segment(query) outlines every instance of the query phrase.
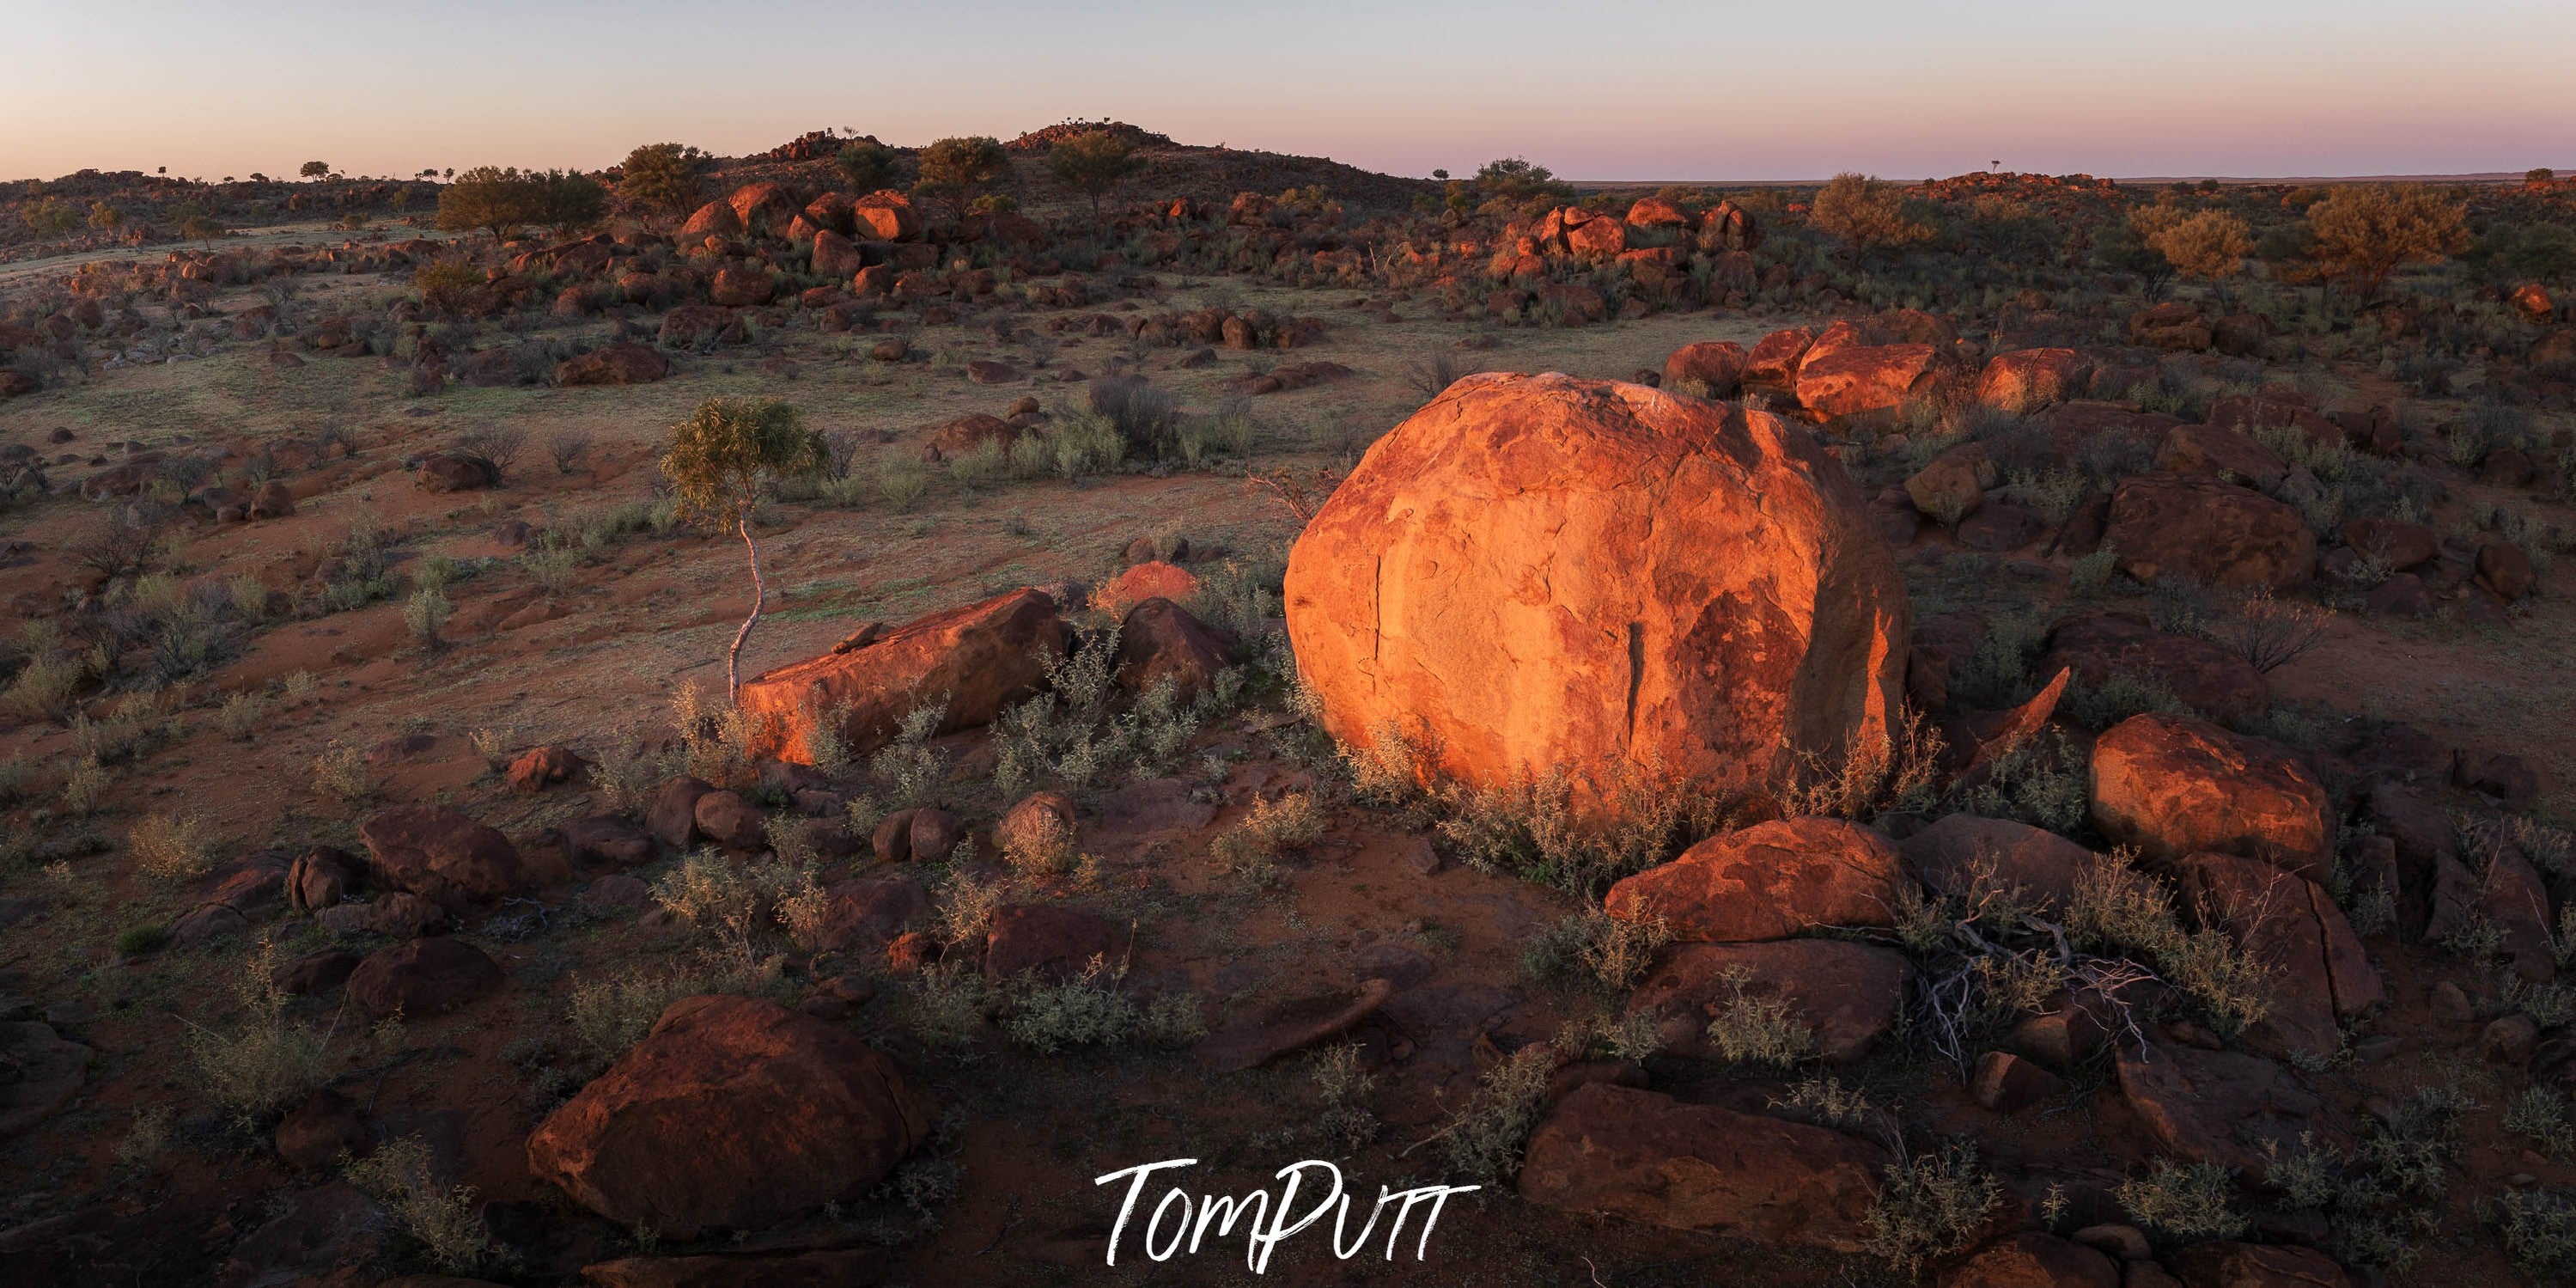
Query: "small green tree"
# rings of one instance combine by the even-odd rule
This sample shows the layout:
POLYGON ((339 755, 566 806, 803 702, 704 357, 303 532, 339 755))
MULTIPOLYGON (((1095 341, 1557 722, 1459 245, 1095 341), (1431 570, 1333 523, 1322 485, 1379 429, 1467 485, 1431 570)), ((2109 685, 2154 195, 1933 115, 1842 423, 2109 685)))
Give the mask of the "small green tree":
POLYGON ((1047 165, 1057 184, 1083 193, 1089 198, 1096 223, 1101 218, 1101 196, 1146 167, 1144 159, 1135 155, 1131 140, 1108 130, 1089 130, 1056 143, 1048 157, 1047 165))
POLYGON ((1901 190, 1894 184, 1852 172, 1841 173, 1819 190, 1810 208, 1810 222, 1819 229, 1847 243, 1857 255, 1863 256, 1928 241, 1935 230, 1905 213, 1901 190))
POLYGON ((962 209, 967 199, 987 187, 1008 171, 1008 156, 1000 141, 984 135, 943 138, 923 149, 918 162, 921 187, 949 198, 962 209))
POLYGON ((2563 225, 2540 222, 2523 229, 2505 254, 2507 264, 2517 276, 2549 284, 2558 284, 2576 276, 2576 232, 2563 225))
POLYGON ((542 176, 525 175, 516 169, 485 165, 469 169, 440 191, 436 224, 441 229, 451 231, 491 231, 496 243, 504 241, 521 226, 542 221, 545 213, 541 198, 542 176))
POLYGON ((327 162, 316 160, 304 162, 299 168, 299 176, 309 180, 318 180, 331 174, 331 167, 327 162))
POLYGON ((95 201, 92 205, 88 217, 89 226, 104 231, 112 231, 122 226, 125 218, 120 210, 104 201, 95 201))
POLYGON ((700 201, 703 175, 708 159, 699 149, 673 142, 639 145, 622 163, 617 195, 623 205, 649 224, 683 216, 696 208, 700 201))
POLYGON ((1480 167, 1471 183, 1487 198, 1519 203, 1541 196, 1563 198, 1572 195, 1571 187, 1558 181, 1549 168, 1516 156, 1496 159, 1480 167))
POLYGON ((2364 300, 2375 295, 2395 268, 2406 263, 2436 261, 2465 247, 2468 241, 2464 205, 2425 185, 2352 185, 2339 188, 2307 210, 2307 222, 2315 238, 2317 256, 2326 272, 2349 283, 2364 300))
POLYGON ((551 227, 560 238, 567 238, 598 223, 607 211, 607 192, 597 181, 579 172, 549 170, 529 177, 535 222, 551 227))
POLYGON ((892 181, 896 157, 893 151, 870 139, 858 139, 847 143, 835 157, 835 163, 847 180, 853 192, 864 195, 888 187, 892 181))
POLYGON ((2249 225, 2239 217, 2223 210, 2206 209, 2166 222, 2143 235, 2145 242, 2163 255, 2183 276, 2214 282, 2236 275, 2254 246, 2249 225))
POLYGON ((22 220, 38 237, 55 237, 68 232, 78 224, 78 217, 71 208, 53 197, 48 196, 24 206, 21 213, 22 220))
POLYGON ((733 526, 747 547, 755 596, 752 608, 733 640, 727 656, 728 693, 739 696, 739 653, 761 617, 766 590, 750 520, 763 486, 775 478, 818 473, 829 455, 821 434, 806 429, 796 408, 772 398, 755 403, 737 399, 709 398, 689 420, 677 426, 660 468, 671 483, 678 512, 685 520, 715 529, 733 526))

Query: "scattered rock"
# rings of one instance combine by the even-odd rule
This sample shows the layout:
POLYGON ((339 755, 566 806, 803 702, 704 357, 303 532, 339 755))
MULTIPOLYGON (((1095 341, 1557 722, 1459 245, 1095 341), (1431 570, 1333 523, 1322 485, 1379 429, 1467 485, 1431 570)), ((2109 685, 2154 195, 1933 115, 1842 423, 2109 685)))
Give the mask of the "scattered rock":
POLYGON ((495 899, 532 891, 569 875, 526 862, 517 847, 502 833, 450 808, 432 805, 401 805, 377 813, 360 826, 360 834, 368 847, 374 871, 391 885, 431 897, 451 892, 472 899, 495 899))
POLYGON ((948 733, 989 723, 1007 705, 1033 694, 1045 680, 1044 659, 1067 653, 1068 633, 1051 596, 1027 587, 990 600, 926 617, 886 632, 865 644, 774 670, 744 683, 739 704, 760 731, 758 753, 810 764, 805 733, 820 712, 838 712, 844 744, 850 754, 866 754, 890 742, 920 693, 945 693, 949 699, 939 732, 948 733))
POLYGON ((414 1020, 450 1012, 497 989, 505 981, 499 966, 479 950, 449 937, 417 939, 377 951, 364 959, 346 979, 347 1000, 369 1014, 380 1017, 399 1013, 414 1020))
POLYGON ((2313 1133, 2320 1144, 2346 1149, 2350 1143, 2323 1118, 2323 1102, 2273 1061, 2254 1055, 2151 1042, 2133 1048, 2124 1044, 2118 1053, 2118 1080, 2123 1094, 2160 1147, 2188 1160, 2212 1162, 2241 1172, 2260 1185, 2273 1165, 2264 1143, 2268 1142, 2284 1155, 2299 1148, 2302 1134, 2313 1133))
POLYGON ((526 1142, 529 1170, 620 1227, 649 1226, 669 1238, 688 1240, 707 1227, 759 1229, 860 1197, 930 1134, 934 1105, 895 1064, 855 1035, 763 1000, 705 995, 672 1003, 640 1044, 541 1123, 526 1142))
POLYGON ((18 1136, 35 1127, 68 1102, 83 1084, 90 1050, 87 1046, 61 1038, 47 1022, 25 1020, 0 1023, 0 1070, 8 1075, 0 1078, 0 1137, 18 1136))
POLYGON ((1676 939, 1697 942, 1729 942, 1788 938, 1817 926, 1888 926, 1912 882, 1894 845, 1874 830, 1836 818, 1799 818, 1762 824, 1702 840, 1672 861, 1616 882, 1605 897, 1605 911, 1623 919, 1663 917, 1676 939))
POLYGON ((2063 1098, 2067 1088, 2065 1080, 2034 1062, 2006 1051, 1988 1051, 1979 1058, 1971 1083, 1972 1094, 1979 1104, 1998 1113, 2013 1114, 2030 1107, 2063 1098))
POLYGON ((2158 473, 2124 478, 2114 490, 2105 541, 2117 552, 2117 568, 2145 584, 2173 575, 2225 590, 2267 589, 2283 594, 2306 586, 2316 563, 2316 536, 2296 509, 2252 490, 2205 476, 2158 473))
POLYGON ((338 1167, 344 1156, 365 1157, 373 1148, 363 1116, 347 1099, 327 1088, 315 1093, 310 1100, 280 1120, 273 1136, 277 1154, 288 1166, 304 1171, 322 1171, 338 1167))
POLYGON ((1955 813, 1942 818, 1898 844, 1906 865, 1925 886, 1939 893, 1965 893, 1982 880, 1998 888, 2020 888, 2024 898, 2038 910, 2050 916, 2062 911, 2073 895, 2078 876, 2105 860, 2090 850, 2057 834, 2016 821, 1955 813))
POLYGON ((2036 1231, 2026 1231, 2003 1238, 1939 1277, 1938 1288, 2122 1288, 2122 1270, 2111 1258, 2085 1244, 2036 1231))
POLYGON ((1859 1251, 1863 1220, 1876 1198, 1885 1152, 1873 1144, 1835 1131, 1703 1105, 1685 1104, 1655 1092, 1596 1082, 1577 1088, 1558 1103, 1531 1135, 1518 1179, 1520 1197, 1540 1206, 1603 1214, 1670 1228, 1713 1232, 1766 1244, 1849 1253, 1859 1251))
POLYGON ((506 780, 511 789, 523 793, 534 794, 555 783, 569 781, 586 769, 586 762, 569 748, 560 744, 547 744, 529 750, 512 761, 506 772, 506 780))
POLYGON ((2203 850, 2261 859, 2310 879, 2322 879, 2330 865, 2337 824, 2324 787, 2285 749, 2262 739, 2236 735, 2198 718, 2151 713, 2132 717, 2104 733, 2095 744, 2092 763, 2091 816, 2106 837, 2137 846, 2149 859, 2170 860, 2203 850))

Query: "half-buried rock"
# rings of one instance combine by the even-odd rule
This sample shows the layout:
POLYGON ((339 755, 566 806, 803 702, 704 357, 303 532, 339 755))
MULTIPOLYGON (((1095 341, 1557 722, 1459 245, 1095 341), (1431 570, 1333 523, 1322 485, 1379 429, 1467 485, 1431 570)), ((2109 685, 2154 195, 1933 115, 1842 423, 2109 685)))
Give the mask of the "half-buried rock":
POLYGON ((864 631, 827 654, 765 673, 743 684, 738 702, 753 722, 757 753, 796 763, 814 763, 808 735, 826 718, 835 721, 847 754, 864 754, 891 742, 904 716, 918 703, 947 702, 938 732, 949 733, 989 723, 1008 705, 1034 694, 1044 682, 1046 658, 1065 655, 1068 636, 1054 600, 1041 590, 1024 588, 986 601, 935 614, 885 632, 864 631))
POLYGON ((1568 1094, 1532 1134, 1518 1179, 1520 1198, 1537 1205, 1604 1214, 1676 1229, 1708 1231, 1769 1244, 1857 1252, 1887 1154, 1874 1144, 1836 1131, 1704 1105, 1685 1104, 1659 1093, 1593 1082, 1568 1094))
POLYGON ((1604 898, 1608 915, 1627 920, 1662 919, 1674 939, 1687 942, 1739 942, 1790 938, 1818 926, 1891 926, 1905 896, 1918 893, 1893 842, 1872 829, 1836 818, 1806 817, 1766 823, 1704 839, 1672 861, 1617 881, 1604 898))
POLYGON ((1712 1022, 1743 1004, 1776 1004, 1785 1008, 1785 1018, 1805 1031, 1810 1054, 1827 1064, 1849 1064, 1862 1058, 1897 1023, 1914 969, 1904 954, 1888 948, 1829 939, 1793 939, 1754 943, 1678 945, 1663 957, 1628 1002, 1629 1011, 1653 1017, 1664 1053, 1701 1060, 1722 1060, 1727 1054, 1712 1033, 1712 1022))
POLYGON ((527 1143, 530 1171, 620 1227, 647 1226, 666 1236, 687 1241, 708 1227, 759 1230, 862 1196, 929 1135, 935 1115, 932 1104, 888 1058, 851 1033, 763 1000, 702 995, 672 1003, 644 1041, 540 1124, 527 1143))
POLYGON ((1378 441, 1310 523, 1292 551, 1285 583, 1287 624, 1304 681, 1320 699, 1325 727, 1342 742, 1369 747, 1390 733, 1415 743, 1431 771, 1486 788, 1565 775, 1581 814, 1610 814, 1623 782, 1688 782, 1707 792, 1766 787, 1810 756, 1832 760, 1856 740, 1884 738, 1899 708, 1909 632, 1905 590, 1863 499, 1835 460, 1803 429, 1766 414, 1631 385, 1561 376, 1489 374, 1466 377, 1378 441))

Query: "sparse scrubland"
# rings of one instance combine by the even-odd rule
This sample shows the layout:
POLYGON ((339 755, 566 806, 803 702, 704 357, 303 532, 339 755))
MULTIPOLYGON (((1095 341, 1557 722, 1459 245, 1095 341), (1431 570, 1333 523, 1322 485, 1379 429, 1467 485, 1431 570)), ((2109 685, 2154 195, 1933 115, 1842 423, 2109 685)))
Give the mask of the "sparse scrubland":
MULTIPOLYGON (((2576 865, 2570 552, 2576 552, 2576 183, 2125 186, 2078 175, 1641 191, 1578 188, 1519 158, 1429 183, 1078 122, 904 149, 825 131, 746 159, 651 143, 615 169, 201 183, 87 172, 0 198, 0 1218, 13 1282, 1006 1283, 1099 1275, 1117 1168, 1195 1157, 1194 1192, 1248 1194, 1299 1159, 1332 1159, 1356 1191, 1458 1183, 1421 1268, 1289 1242, 1273 1268, 1494 1283, 2545 1284, 2576 1271, 2576 865)), ((1175 1282, 1240 1282, 1230 1254, 1168 1263, 1175 1282)))

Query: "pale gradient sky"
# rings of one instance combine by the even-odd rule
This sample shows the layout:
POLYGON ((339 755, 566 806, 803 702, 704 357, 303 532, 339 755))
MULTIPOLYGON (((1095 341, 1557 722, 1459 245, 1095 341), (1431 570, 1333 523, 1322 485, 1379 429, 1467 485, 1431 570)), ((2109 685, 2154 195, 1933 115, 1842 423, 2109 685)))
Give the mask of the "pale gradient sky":
POLYGON ((87 166, 205 177, 290 174, 307 158, 369 175, 482 164, 603 167, 640 142, 676 139, 725 155, 756 151, 821 126, 854 127, 901 145, 964 132, 1008 136, 1070 116, 1115 117, 1194 142, 1313 154, 1411 176, 1517 153, 1578 179, 1804 179, 1852 168, 1908 180, 1985 167, 2114 175, 2332 175, 2576 168, 2576 3, 2569 0, 1982 0, 1809 0, 1808 4, 1326 1, 1280 5, 963 0, 904 3, 427 0, 399 6, 271 0, 0 0, 0 178, 52 177, 87 166))

